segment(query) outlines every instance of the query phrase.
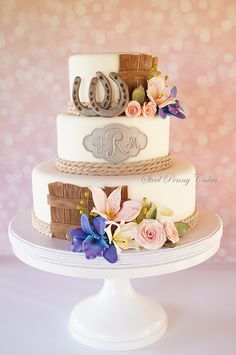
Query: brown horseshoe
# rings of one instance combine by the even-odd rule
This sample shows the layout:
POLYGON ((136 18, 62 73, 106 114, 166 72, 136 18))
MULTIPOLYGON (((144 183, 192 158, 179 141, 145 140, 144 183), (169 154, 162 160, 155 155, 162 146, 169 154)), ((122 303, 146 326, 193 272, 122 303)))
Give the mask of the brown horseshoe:
MULTIPOLYGON (((105 75, 100 72, 96 72, 96 77, 98 82, 98 79, 101 83, 103 87, 105 93, 103 101, 100 103, 98 104, 102 107, 107 108, 110 106, 112 98, 112 90, 111 85, 109 81, 106 77, 105 75)), ((89 97, 90 95, 90 90, 89 92, 89 97)))
POLYGON ((96 115, 107 117, 111 117, 118 116, 124 111, 128 104, 129 100, 129 95, 128 88, 125 82, 121 79, 117 73, 111 72, 109 75, 112 80, 116 83, 119 89, 119 98, 117 106, 113 108, 105 108, 100 105, 96 100, 96 86, 98 81, 97 77, 92 78, 89 89, 89 99, 91 106, 94 111, 96 115))
MULTIPOLYGON (((95 113, 93 109, 82 104, 79 97, 79 91, 81 80, 82 79, 78 76, 74 78, 73 89, 73 102, 75 106, 80 113, 85 116, 95 116, 95 113)), ((97 72, 96 75, 96 82, 100 81, 101 82, 105 92, 103 101, 99 104, 103 107, 107 109, 110 105, 112 97, 111 92, 111 86, 109 81, 101 72, 97 72)))
POLYGON ((78 76, 76 77, 75 77, 73 85, 73 94, 72 99, 73 97, 73 102, 75 106, 80 113, 81 115, 88 116, 94 116, 94 111, 90 108, 83 105, 80 100, 79 95, 79 91, 81 80, 82 79, 78 76))

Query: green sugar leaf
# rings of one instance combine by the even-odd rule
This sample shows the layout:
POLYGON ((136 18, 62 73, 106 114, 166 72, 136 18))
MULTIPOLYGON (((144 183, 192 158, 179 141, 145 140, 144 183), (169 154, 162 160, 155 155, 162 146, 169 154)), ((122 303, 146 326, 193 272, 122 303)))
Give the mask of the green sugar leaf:
POLYGON ((176 222, 174 223, 179 235, 179 237, 181 237, 185 235, 188 231, 189 230, 189 226, 185 223, 181 222, 176 222))
POLYGON ((142 105, 145 99, 145 95, 146 96, 144 87, 141 85, 140 84, 138 88, 137 86, 137 88, 133 90, 132 95, 132 100, 137 101, 142 105))
POLYGON ((147 211, 146 216, 147 219, 156 219, 157 209, 156 205, 152 203, 150 209, 147 211))
POLYGON ((146 218, 147 209, 147 205, 146 204, 142 206, 139 214, 136 218, 136 223, 139 224, 143 221, 142 220, 146 218))
POLYGON ((176 247, 177 243, 173 243, 170 241, 166 241, 164 245, 164 247, 172 248, 176 247))

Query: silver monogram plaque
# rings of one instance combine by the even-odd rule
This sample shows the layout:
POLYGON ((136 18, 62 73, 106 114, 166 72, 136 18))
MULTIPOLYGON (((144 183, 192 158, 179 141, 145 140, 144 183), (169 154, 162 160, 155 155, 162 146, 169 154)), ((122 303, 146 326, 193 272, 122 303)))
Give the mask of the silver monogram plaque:
POLYGON ((136 127, 130 127, 120 124, 111 124, 100 128, 94 129, 89 135, 85 136, 83 141, 83 145, 86 150, 91 152, 94 157, 106 160, 106 161, 114 163, 118 163, 126 160, 130 157, 137 156, 141 150, 145 148, 147 144, 147 136, 143 133, 139 131, 136 127))

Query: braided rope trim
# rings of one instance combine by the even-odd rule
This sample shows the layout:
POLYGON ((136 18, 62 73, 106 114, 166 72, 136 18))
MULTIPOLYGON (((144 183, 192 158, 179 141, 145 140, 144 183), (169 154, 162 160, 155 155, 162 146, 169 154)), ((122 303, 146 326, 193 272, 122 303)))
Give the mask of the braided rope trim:
MULTIPOLYGON (((46 235, 44 236, 52 237, 52 234, 50 224, 47 223, 37 218, 33 210, 32 215, 32 224, 34 229, 35 229, 42 234, 46 235)), ((186 218, 182 220, 181 220, 177 222, 187 223, 191 230, 197 223, 199 218, 199 213, 197 209, 196 209, 193 214, 186 218)))
POLYGON ((107 176, 130 175, 138 175, 146 173, 157 172, 169 168, 172 164, 172 159, 170 155, 160 157, 147 160, 143 160, 135 162, 119 163, 101 163, 81 162, 71 161, 62 159, 58 157, 55 158, 55 164, 57 169, 64 173, 76 174, 80 175, 101 176, 107 176))
POLYGON ((180 221, 177 222, 181 222, 186 224, 190 227, 188 228, 192 228, 197 224, 199 217, 199 211, 196 209, 190 216, 180 221))
POLYGON ((52 236, 51 228, 50 224, 47 223, 41 220, 35 215, 34 211, 32 211, 32 224, 33 228, 34 228, 42 234, 51 238, 52 236))

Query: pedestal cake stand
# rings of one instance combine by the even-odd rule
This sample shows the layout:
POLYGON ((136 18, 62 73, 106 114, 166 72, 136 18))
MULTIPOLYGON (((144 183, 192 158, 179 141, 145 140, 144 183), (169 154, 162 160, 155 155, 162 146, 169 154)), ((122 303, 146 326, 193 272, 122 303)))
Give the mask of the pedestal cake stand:
POLYGON ((170 273, 188 268, 203 262, 215 254, 219 248, 223 229, 221 220, 218 215, 204 207, 199 206, 199 222, 188 234, 181 239, 180 246, 173 248, 165 248, 155 251, 134 251, 124 252, 116 264, 109 264, 104 258, 97 258, 93 260, 86 260, 84 254, 73 253, 69 251, 69 242, 52 238, 45 237, 32 228, 30 211, 25 212, 15 217, 9 224, 9 236, 15 255, 25 263, 38 269, 58 274, 83 278, 100 279, 105 279, 104 285, 98 293, 79 302, 72 312, 69 319, 69 326, 71 334, 80 342, 92 347, 108 350, 129 350, 144 347, 158 340, 165 332, 167 328, 167 318, 164 309, 157 302, 138 293, 133 289, 130 282, 130 278, 138 278, 170 273))

